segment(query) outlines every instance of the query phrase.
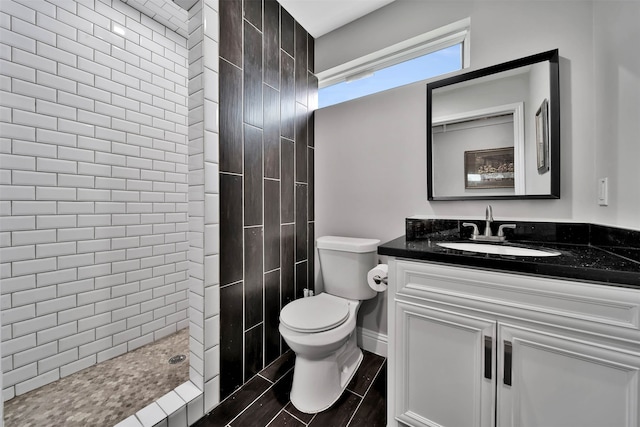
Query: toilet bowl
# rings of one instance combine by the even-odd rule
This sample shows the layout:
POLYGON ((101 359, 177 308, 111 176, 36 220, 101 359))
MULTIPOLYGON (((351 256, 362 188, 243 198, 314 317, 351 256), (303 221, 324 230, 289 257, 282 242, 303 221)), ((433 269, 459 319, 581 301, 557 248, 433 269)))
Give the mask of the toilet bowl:
POLYGON ((315 413, 329 408, 340 396, 355 373, 363 357, 362 352, 358 347, 355 333, 357 313, 360 302, 346 299, 323 293, 319 295, 296 301, 307 303, 300 311, 316 303, 320 306, 340 311, 335 317, 327 316, 325 322, 334 322, 334 326, 322 331, 322 320, 317 323, 316 331, 303 329, 308 325, 303 326, 296 323, 294 314, 289 313, 286 309, 296 308, 292 302, 282 310, 279 330, 283 338, 296 354, 293 383, 291 394, 291 402, 299 410, 306 413, 315 413), (344 308, 348 313, 335 325, 335 319, 340 319, 344 308))
POLYGON ((362 351, 357 347, 356 328, 357 311, 362 300, 371 298, 377 294, 367 285, 366 272, 375 266, 377 261, 376 250, 379 240, 347 238, 329 236, 319 238, 317 242, 321 269, 325 284, 325 291, 315 296, 292 301, 281 310, 279 330, 283 338, 296 355, 292 388, 290 398, 293 405, 299 410, 305 413, 316 413, 327 409, 337 401, 354 375, 363 358, 362 351))

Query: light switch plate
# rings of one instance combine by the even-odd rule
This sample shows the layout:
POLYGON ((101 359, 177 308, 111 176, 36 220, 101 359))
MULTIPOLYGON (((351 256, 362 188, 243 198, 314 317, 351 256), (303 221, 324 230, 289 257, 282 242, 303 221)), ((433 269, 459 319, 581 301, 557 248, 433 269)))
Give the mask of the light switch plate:
POLYGON ((600 178, 598 181, 598 204, 601 206, 608 206, 608 178, 606 177, 604 178, 600 178))

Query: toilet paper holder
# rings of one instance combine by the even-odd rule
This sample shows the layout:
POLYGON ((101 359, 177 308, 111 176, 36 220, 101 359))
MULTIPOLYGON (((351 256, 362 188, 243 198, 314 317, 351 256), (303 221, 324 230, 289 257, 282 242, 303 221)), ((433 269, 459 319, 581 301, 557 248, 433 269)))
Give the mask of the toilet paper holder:
POLYGON ((367 272, 367 281, 369 285, 374 291, 379 292, 383 292, 387 290, 388 284, 388 264, 379 264, 367 272))
POLYGON ((380 275, 376 275, 372 278, 377 285, 378 285, 381 283, 382 283, 386 285, 388 284, 388 277, 381 277, 380 275))

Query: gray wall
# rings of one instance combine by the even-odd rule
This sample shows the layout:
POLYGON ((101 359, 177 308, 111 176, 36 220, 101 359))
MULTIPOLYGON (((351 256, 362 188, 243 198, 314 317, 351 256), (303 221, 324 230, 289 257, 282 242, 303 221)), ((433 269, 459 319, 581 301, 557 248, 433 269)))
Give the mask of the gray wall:
POLYGON ((595 179, 602 177, 609 177, 609 206, 592 208, 594 221, 602 224, 617 225, 640 230, 640 169, 637 164, 640 157, 640 69, 640 55, 630 54, 637 51, 640 40, 640 2, 634 1, 625 2, 619 1, 615 2, 595 1, 594 6, 594 62, 595 70, 594 89, 595 95, 594 110, 594 118, 590 126, 594 131, 596 143, 595 172, 590 178, 589 185, 595 185, 595 179))
MULTIPOLYGON (((317 40, 316 66, 319 71, 465 17, 471 17, 471 67, 478 68, 556 48, 560 51, 562 194, 561 200, 517 201, 491 201, 496 219, 532 219, 574 221, 598 221, 638 229, 637 213, 640 209, 637 186, 638 170, 629 159, 637 157, 637 110, 639 65, 636 58, 623 55, 637 39, 638 31, 631 17, 637 17, 638 6, 629 2, 612 2, 611 9, 589 2, 512 2, 416 1, 398 0, 388 6, 317 40), (630 177, 619 185, 626 190, 613 207, 599 208, 596 202, 596 163, 602 172, 630 177), (610 60, 606 65, 597 60, 598 81, 594 92, 594 33, 597 57, 610 60), (599 115, 594 114, 600 101, 614 109, 598 107, 599 115), (616 28, 611 35, 605 35, 605 28, 616 28), (596 127, 601 138, 593 137, 596 127), (594 6, 599 17, 594 21, 594 6), (618 41, 622 47, 611 47, 618 41), (617 85, 610 80, 618 78, 617 85)), ((331 234, 378 238, 384 241, 404 234, 404 218, 417 214, 442 217, 481 218, 487 203, 478 201, 428 203, 426 199, 426 176, 425 81, 319 110, 316 114, 316 236, 331 234)), ((369 307, 359 322, 364 328, 385 334, 387 330, 384 296, 378 298, 374 308, 369 307)))

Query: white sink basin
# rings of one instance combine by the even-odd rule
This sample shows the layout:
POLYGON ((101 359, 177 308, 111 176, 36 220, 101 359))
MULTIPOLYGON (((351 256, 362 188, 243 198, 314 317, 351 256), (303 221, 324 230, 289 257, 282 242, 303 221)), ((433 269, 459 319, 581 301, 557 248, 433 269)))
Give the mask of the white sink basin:
POLYGON ((545 250, 541 250, 505 245, 497 245, 477 243, 455 242, 446 242, 444 243, 437 243, 437 245, 445 248, 472 252, 493 254, 513 256, 545 257, 556 256, 560 255, 560 252, 545 250))

